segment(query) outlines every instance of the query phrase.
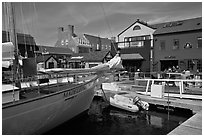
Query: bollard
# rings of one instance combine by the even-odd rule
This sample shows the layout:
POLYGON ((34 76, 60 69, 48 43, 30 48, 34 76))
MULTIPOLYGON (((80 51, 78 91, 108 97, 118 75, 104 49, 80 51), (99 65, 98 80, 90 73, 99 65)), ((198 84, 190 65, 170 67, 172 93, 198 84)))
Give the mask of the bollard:
POLYGON ((139 79, 139 72, 135 72, 134 81, 135 81, 135 85, 139 85, 139 81, 135 80, 138 79, 139 79))

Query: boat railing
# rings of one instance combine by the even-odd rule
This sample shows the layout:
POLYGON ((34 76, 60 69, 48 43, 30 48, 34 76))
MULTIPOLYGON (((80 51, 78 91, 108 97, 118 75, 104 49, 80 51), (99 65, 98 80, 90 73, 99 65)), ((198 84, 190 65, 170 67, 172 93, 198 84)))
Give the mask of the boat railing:
POLYGON ((83 83, 90 79, 90 76, 93 76, 93 72, 77 73, 62 73, 64 72, 56 73, 40 73, 37 75, 30 76, 26 76, 26 77, 22 75, 21 76, 18 80, 13 78, 12 73, 8 72, 4 72, 4 74, 2 76, 2 83, 5 84, 11 84, 17 81, 20 81, 22 86, 22 88, 27 88, 44 85, 49 85, 59 83, 63 83, 67 82, 72 83, 83 83))

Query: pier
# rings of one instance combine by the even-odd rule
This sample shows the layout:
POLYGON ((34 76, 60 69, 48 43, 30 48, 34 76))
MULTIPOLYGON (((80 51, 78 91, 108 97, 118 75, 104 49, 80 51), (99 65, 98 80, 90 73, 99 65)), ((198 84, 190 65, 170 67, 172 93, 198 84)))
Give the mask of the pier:
POLYGON ((180 98, 180 95, 176 97, 173 93, 164 93, 163 97, 161 98, 156 97, 152 97, 150 92, 145 92, 138 91, 133 88, 131 84, 125 84, 121 82, 114 82, 112 83, 103 83, 103 91, 98 90, 98 93, 101 92, 101 96, 105 96, 105 99, 109 100, 109 97, 115 94, 120 93, 121 95, 121 93, 125 96, 129 97, 133 97, 137 96, 141 98, 143 100, 149 103, 150 105, 168 107, 175 108, 179 108, 187 110, 191 110, 194 115, 186 121, 180 125, 168 134, 169 135, 202 135, 202 95, 192 95, 194 99, 190 99, 188 95, 182 95, 182 98, 180 98))

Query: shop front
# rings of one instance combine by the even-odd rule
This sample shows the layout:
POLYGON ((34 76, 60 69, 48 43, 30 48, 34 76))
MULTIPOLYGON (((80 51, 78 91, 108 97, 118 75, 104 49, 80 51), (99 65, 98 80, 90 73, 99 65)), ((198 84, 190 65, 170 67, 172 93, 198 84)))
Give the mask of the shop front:
POLYGON ((126 71, 131 72, 135 72, 139 70, 141 70, 143 60, 144 60, 142 56, 138 53, 134 53, 136 54, 121 54, 122 62, 123 65, 126 71))

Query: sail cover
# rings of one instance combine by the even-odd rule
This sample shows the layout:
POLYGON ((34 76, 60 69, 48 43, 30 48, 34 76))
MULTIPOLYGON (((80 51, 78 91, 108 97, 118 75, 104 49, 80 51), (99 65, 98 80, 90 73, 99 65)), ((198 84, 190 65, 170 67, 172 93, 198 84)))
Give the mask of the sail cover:
MULTIPOLYGON (((12 42, 5 42, 7 43, 2 43, 2 67, 9 68, 9 65, 10 67, 13 63, 14 57, 14 46, 12 42)), ((22 60, 19 60, 20 65, 22 65, 22 60)))
POLYGON ((9 60, 14 59, 14 46, 12 42, 5 42, 7 43, 2 43, 2 60, 9 60))

